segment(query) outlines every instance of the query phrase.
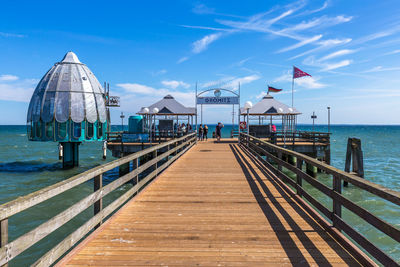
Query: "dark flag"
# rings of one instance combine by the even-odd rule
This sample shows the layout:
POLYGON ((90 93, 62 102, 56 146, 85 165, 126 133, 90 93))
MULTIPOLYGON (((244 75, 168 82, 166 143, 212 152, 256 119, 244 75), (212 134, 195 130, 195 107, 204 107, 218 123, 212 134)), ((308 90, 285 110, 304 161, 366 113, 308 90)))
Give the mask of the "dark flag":
POLYGON ((269 86, 268 87, 268 93, 271 92, 279 92, 283 90, 284 89, 279 89, 269 86))

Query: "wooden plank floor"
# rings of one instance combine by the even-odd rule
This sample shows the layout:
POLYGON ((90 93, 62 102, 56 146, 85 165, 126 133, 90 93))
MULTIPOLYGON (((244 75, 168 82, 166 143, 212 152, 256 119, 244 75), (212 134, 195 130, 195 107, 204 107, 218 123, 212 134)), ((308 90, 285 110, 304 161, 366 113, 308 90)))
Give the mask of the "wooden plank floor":
POLYGON ((275 181, 260 170, 235 143, 216 143, 210 142, 200 142, 164 172, 149 186, 61 261, 59 266, 149 266, 154 265, 177 266, 259 266, 290 265, 304 266, 311 265, 336 266, 359 265, 355 260, 277 185, 275 181))

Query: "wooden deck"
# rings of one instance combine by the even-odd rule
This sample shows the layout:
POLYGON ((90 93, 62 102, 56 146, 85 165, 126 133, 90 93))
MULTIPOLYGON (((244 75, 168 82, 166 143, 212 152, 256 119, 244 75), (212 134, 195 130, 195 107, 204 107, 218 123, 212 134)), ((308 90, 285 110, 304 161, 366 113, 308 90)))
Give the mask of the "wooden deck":
POLYGON ((59 262, 58 266, 149 266, 153 265, 184 266, 256 266, 289 265, 305 266, 310 265, 336 266, 343 265, 359 265, 357 261, 346 251, 281 188, 273 176, 254 161, 234 143, 225 142, 217 144, 209 141, 200 142, 173 164, 142 192, 128 203, 109 220, 59 262))

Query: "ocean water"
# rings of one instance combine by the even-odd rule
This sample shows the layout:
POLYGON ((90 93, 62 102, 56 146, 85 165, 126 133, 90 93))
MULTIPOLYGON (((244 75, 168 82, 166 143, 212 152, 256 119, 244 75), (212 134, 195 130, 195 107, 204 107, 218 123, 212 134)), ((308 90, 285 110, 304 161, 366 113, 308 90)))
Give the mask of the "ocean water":
MULTIPOLYGON (((19 197, 56 183, 86 170, 113 160, 109 151, 106 161, 102 159, 102 142, 87 142, 80 146, 80 166, 70 170, 61 170, 62 165, 58 158, 58 152, 57 143, 49 142, 31 142, 27 140, 26 126, 0 126, 0 205, 19 197)), ((365 179, 400 192, 400 126, 361 126, 336 125, 331 127, 331 151, 332 165, 343 170, 348 137, 356 137, 361 139, 364 158, 365 179)), ((93 191, 93 182, 87 182, 33 208, 11 217, 9 221, 9 239, 13 240, 31 230, 84 197, 93 191)), ((41 255, 55 245, 88 219, 94 213, 91 206, 81 214, 28 250, 11 262, 9 266, 25 266, 31 264, 41 255)), ((400 210, 397 206, 351 186, 342 189, 344 195, 381 218, 395 225, 400 229, 400 210)), ((343 215, 345 220, 400 263, 400 244, 371 227, 349 211, 344 208, 343 215)), ((332 205, 331 201, 309 185, 305 184, 306 190, 312 194, 329 209, 332 205)), ((122 186, 104 199, 104 207, 132 186, 128 184, 122 186)), ((106 184, 118 177, 118 171, 110 171, 104 177, 106 184)), ((331 177, 325 174, 319 174, 318 179, 327 185, 331 186, 331 177)), ((230 137, 231 125, 226 125, 222 130, 222 137, 230 137)), ((315 131, 327 132, 327 126, 315 126, 315 131)), ((299 125, 298 130, 311 130, 313 126, 307 125, 299 125)), ((209 138, 215 130, 215 125, 209 125, 209 138)), ((117 126, 113 126, 113 130, 119 130, 117 126)))

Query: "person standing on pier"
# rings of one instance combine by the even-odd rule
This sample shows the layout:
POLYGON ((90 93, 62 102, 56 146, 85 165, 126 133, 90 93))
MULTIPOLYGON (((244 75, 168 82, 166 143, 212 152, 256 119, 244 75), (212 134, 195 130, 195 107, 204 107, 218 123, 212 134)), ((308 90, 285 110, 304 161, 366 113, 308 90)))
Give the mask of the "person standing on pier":
POLYGON ((203 137, 204 131, 204 130, 202 126, 202 124, 200 124, 198 133, 198 137, 199 141, 203 141, 204 135, 203 137))
POLYGON ((276 144, 276 134, 277 130, 275 125, 273 123, 271 126, 271 137, 272 143, 276 144))
POLYGON ((216 132, 217 142, 220 142, 221 136, 221 129, 225 126, 221 123, 219 121, 216 127, 216 132))
POLYGON ((208 136, 207 138, 208 132, 208 126, 206 125, 205 124, 203 129, 204 129, 203 133, 204 131, 203 135, 203 139, 206 138, 204 139, 208 140, 208 136))
POLYGON ((186 134, 186 127, 184 123, 183 122, 181 127, 182 135, 182 136, 186 134))

